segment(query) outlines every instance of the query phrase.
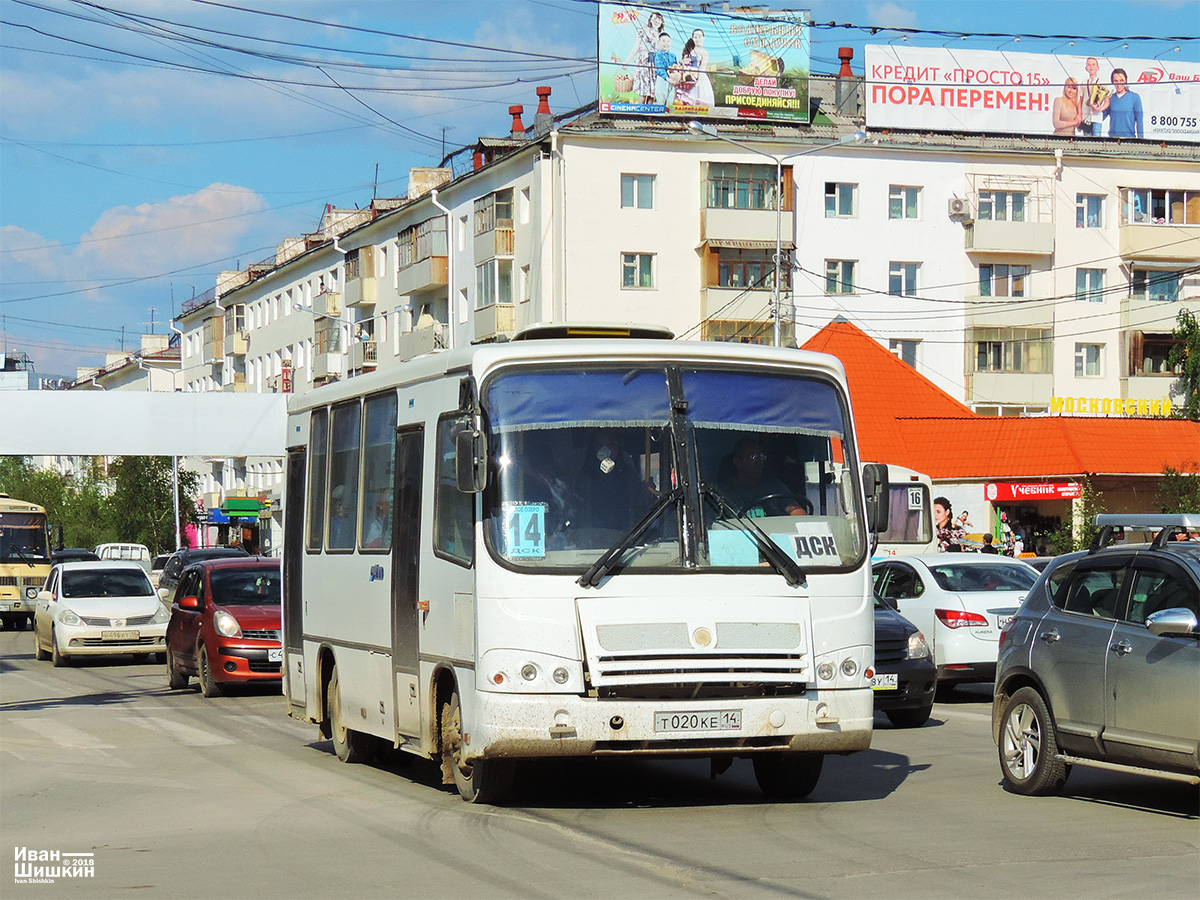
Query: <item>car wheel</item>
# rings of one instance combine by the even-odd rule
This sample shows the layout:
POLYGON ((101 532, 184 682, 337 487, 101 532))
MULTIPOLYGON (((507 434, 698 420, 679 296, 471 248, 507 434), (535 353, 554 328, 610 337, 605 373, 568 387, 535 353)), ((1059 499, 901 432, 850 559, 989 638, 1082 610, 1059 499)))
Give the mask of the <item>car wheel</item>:
POLYGON ((369 761, 374 756, 376 749, 376 742, 373 736, 348 728, 344 721, 340 693, 340 682, 338 672, 335 665, 328 687, 327 707, 330 726, 335 752, 339 760, 346 763, 360 763, 369 761))
POLYGON ((50 637, 52 663, 54 667, 62 667, 70 665, 70 660, 67 655, 61 652, 53 628, 50 637))
POLYGON ((179 690, 187 687, 189 679, 186 674, 179 672, 175 664, 173 652, 168 648, 166 652, 166 660, 168 687, 172 690, 179 690))
POLYGON ((927 706, 914 709, 892 710, 885 711, 885 715, 894 726, 900 728, 915 728, 920 727, 928 721, 932 712, 933 704, 931 703, 927 706))
POLYGON ((1057 758, 1058 751, 1055 728, 1052 717, 1041 694, 1033 688, 1025 687, 1016 691, 1004 706, 999 745, 999 759, 1005 788, 1022 795, 1047 795, 1057 793, 1065 782, 1068 771, 1066 764, 1057 758))
POLYGON ((788 753, 778 752, 753 755, 753 767, 756 780, 763 793, 770 797, 796 799, 808 796, 816 787, 823 765, 824 754, 815 753, 788 753))
POLYGON ((201 691, 204 697, 211 698, 220 696, 223 692, 222 685, 214 679, 206 646, 201 646, 199 657, 199 679, 201 691))
POLYGON ((35 658, 41 662, 50 658, 50 653, 43 647, 40 634, 35 628, 34 634, 35 646, 35 658))
POLYGON ((463 800, 474 803, 492 804, 501 799, 512 787, 515 777, 515 761, 508 759, 487 759, 477 758, 468 763, 464 761, 462 731, 462 714, 458 695, 455 691, 441 709, 441 751, 444 782, 449 775, 463 800))

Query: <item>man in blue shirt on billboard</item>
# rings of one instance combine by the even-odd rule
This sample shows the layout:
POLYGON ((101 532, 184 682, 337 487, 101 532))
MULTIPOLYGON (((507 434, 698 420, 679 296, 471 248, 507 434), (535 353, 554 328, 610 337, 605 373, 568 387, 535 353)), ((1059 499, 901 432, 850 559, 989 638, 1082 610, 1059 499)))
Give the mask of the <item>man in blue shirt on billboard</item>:
POLYGON ((1110 120, 1109 137, 1144 137, 1142 104, 1139 95, 1127 89, 1127 74, 1123 68, 1114 68, 1111 78, 1115 93, 1108 100, 1104 113, 1105 118, 1110 120))

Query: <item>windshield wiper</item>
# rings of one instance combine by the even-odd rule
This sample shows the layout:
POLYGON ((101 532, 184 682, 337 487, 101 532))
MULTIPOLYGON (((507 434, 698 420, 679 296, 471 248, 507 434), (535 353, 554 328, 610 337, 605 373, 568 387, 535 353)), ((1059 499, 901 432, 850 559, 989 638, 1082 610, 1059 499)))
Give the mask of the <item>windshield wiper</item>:
POLYGON ((714 501, 719 515, 724 509, 742 526, 743 531, 753 539, 765 558, 790 586, 803 585, 806 581, 806 575, 791 557, 762 531, 752 518, 735 509, 726 497, 713 485, 701 484, 700 489, 701 495, 714 501))
POLYGON ((592 564, 586 572, 578 579, 578 583, 585 587, 598 585, 599 581, 614 568, 620 557, 637 542, 653 522, 669 506, 683 496, 683 486, 677 486, 662 496, 632 529, 619 539, 614 545, 592 564))
POLYGON ((10 550, 26 563, 31 569, 35 564, 32 558, 21 548, 15 544, 10 545, 10 550))

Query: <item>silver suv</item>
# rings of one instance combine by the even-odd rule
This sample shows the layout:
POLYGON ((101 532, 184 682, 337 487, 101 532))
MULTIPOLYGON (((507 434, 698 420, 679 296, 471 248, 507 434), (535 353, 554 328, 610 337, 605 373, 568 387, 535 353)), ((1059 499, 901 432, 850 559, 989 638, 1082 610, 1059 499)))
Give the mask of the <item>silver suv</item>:
POLYGON ((1095 520, 1101 531, 1089 550, 1057 557, 1046 569, 1001 637, 992 718, 1004 786, 1014 792, 1032 796, 1059 792, 1074 764, 1200 783, 1200 540, 1200 514, 1180 515, 1103 515, 1095 520))

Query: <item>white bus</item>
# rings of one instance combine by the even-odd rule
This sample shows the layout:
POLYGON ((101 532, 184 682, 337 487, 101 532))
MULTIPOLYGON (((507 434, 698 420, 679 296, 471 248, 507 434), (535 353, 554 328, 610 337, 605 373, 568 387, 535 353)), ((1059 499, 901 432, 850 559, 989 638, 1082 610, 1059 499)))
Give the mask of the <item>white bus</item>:
POLYGON ((932 516, 932 481, 927 475, 901 466, 888 464, 887 468, 889 487, 889 517, 887 530, 879 535, 874 557, 905 556, 937 552, 937 535, 932 516))
POLYGON ((285 691, 290 716, 318 724, 343 762, 367 761, 384 745, 441 761, 444 780, 469 801, 494 802, 510 787, 516 758, 589 755, 708 756, 719 773, 735 757, 751 757, 759 785, 770 795, 803 796, 815 787, 824 755, 867 749, 872 733, 873 610, 869 572, 870 521, 863 496, 885 517, 886 476, 873 468, 860 472, 843 369, 833 357, 787 349, 655 339, 660 330, 625 329, 626 339, 574 335, 572 328, 543 326, 507 342, 442 352, 296 396, 289 411, 284 564, 285 691))

